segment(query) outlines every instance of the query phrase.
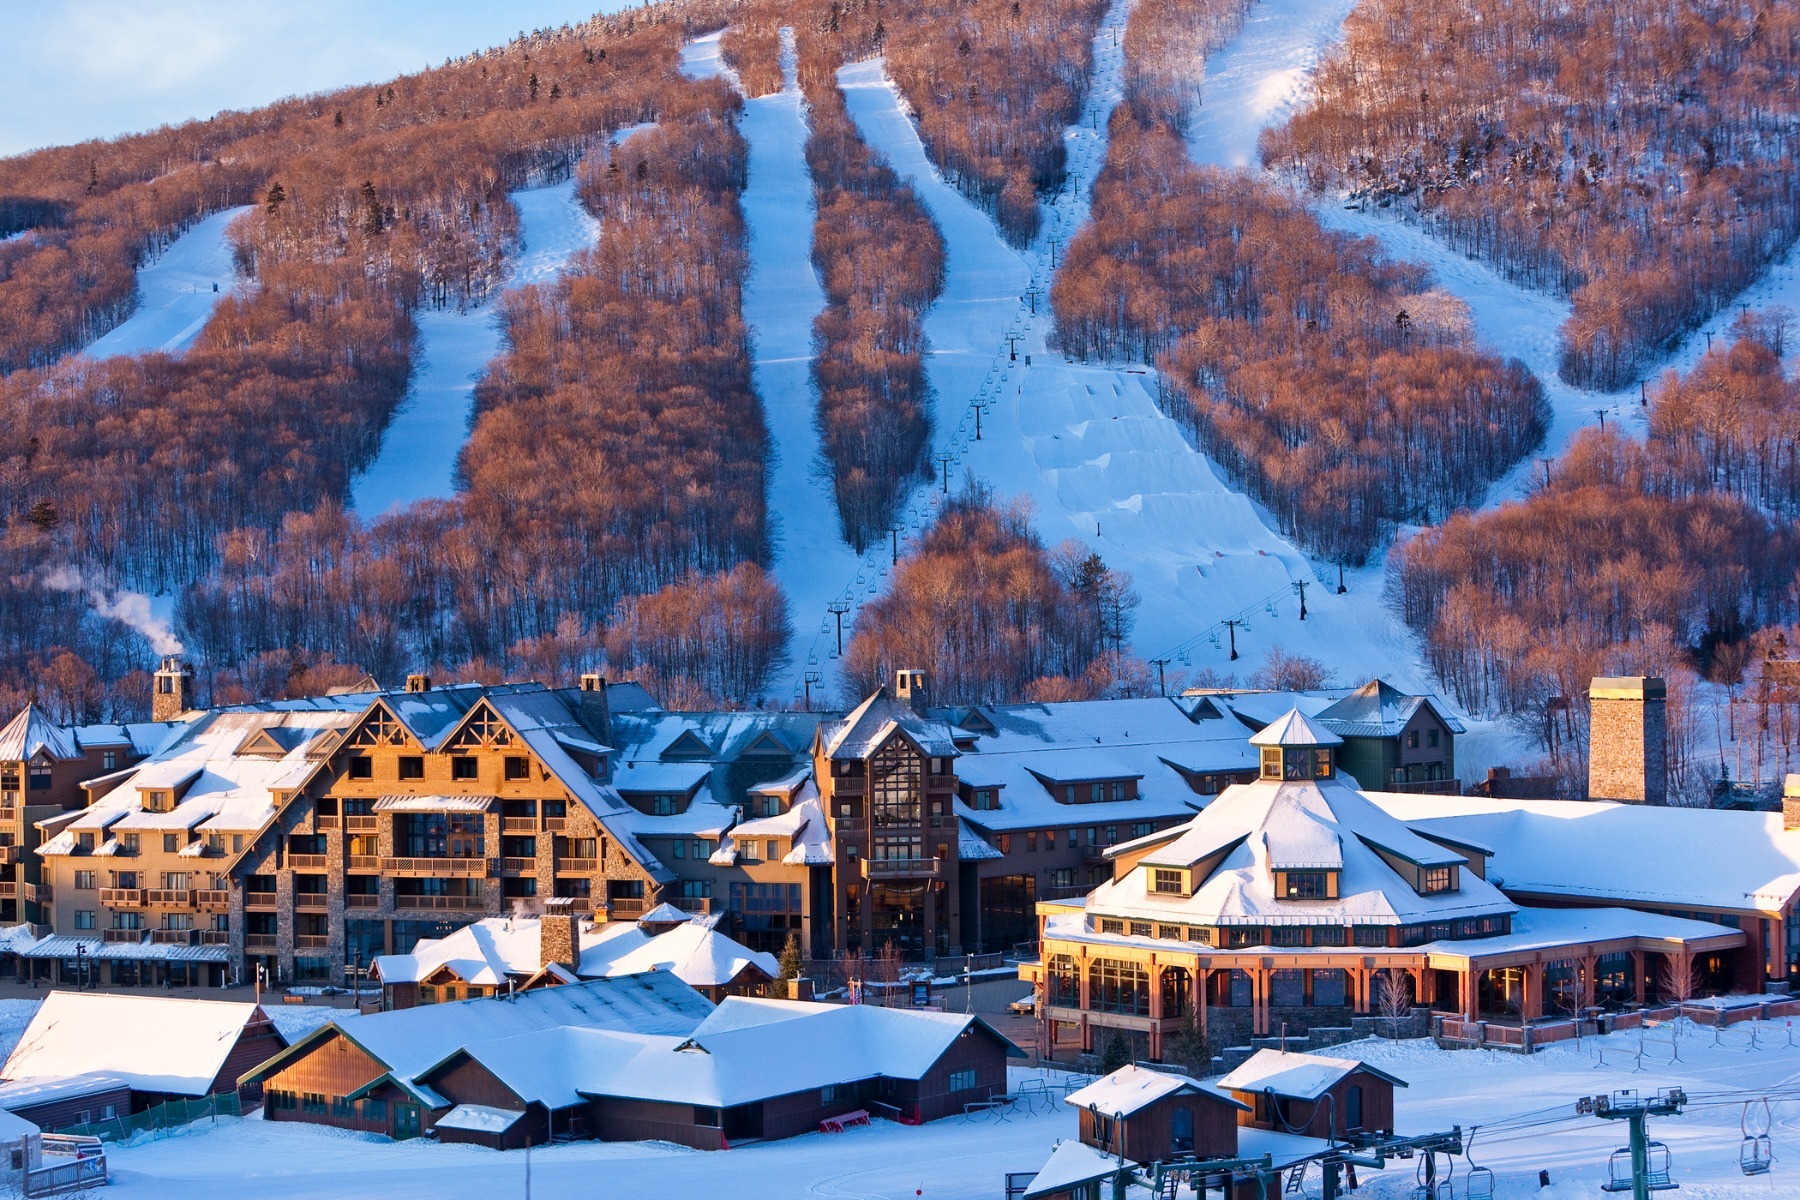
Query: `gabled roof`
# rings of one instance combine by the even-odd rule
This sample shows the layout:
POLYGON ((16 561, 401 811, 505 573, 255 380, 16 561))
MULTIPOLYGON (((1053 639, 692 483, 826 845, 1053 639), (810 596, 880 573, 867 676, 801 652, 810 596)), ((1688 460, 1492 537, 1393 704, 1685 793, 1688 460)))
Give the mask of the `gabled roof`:
POLYGON ((1443 704, 1431 696, 1407 694, 1377 678, 1359 688, 1348 696, 1317 712, 1313 720, 1321 727, 1345 737, 1394 737, 1399 735, 1422 707, 1430 709, 1444 725, 1454 733, 1467 732, 1462 722, 1447 713, 1443 704))
POLYGON ((1068 1139, 1059 1143, 1048 1160, 1023 1193, 1023 1200, 1034 1200, 1038 1197, 1066 1193, 1081 1184, 1112 1178, 1121 1169, 1116 1158, 1078 1140, 1068 1139))
POLYGON ((1359 1071, 1372 1075, 1400 1088, 1408 1086, 1404 1080, 1359 1060, 1266 1049, 1261 1049, 1242 1065, 1218 1079, 1218 1086, 1242 1093, 1271 1093, 1279 1097, 1311 1101, 1317 1100, 1349 1075, 1359 1071))
POLYGON ((1248 739, 1251 745, 1261 747, 1330 747, 1342 745, 1342 738, 1326 729, 1317 726, 1296 707, 1248 739))
POLYGON ((770 980, 780 976, 780 965, 773 955, 750 950, 715 929, 687 920, 686 914, 679 914, 685 923, 649 940, 621 956, 609 969, 609 974, 629 974, 651 969, 668 970, 695 988, 722 987, 735 983, 747 972, 755 972, 770 980))
POLYGON ((46 997, 0 1073, 7 1081, 98 1073, 121 1078, 136 1090, 205 1096, 213 1082, 248 1025, 255 1021, 267 1022, 267 1015, 255 1004, 149 996, 53 991, 46 997))
POLYGON ((34 758, 41 750, 54 759, 69 760, 84 757, 73 734, 52 722, 33 701, 28 703, 0 732, 0 761, 23 761, 34 758))
POLYGON ((573 1026, 606 1030, 634 1030, 670 1037, 685 1036, 713 1009, 705 997, 667 972, 658 972, 533 989, 508 997, 467 1000, 366 1015, 341 1023, 329 1022, 245 1074, 239 1083, 260 1081, 331 1036, 341 1036, 375 1060, 392 1080, 431 1101, 429 1089, 421 1090, 416 1078, 473 1042, 573 1026))
POLYGON ((1096 1109, 1100 1114, 1116 1117, 1128 1117, 1158 1101, 1177 1094, 1191 1094, 1244 1111, 1250 1108, 1214 1086, 1177 1073, 1151 1070, 1132 1063, 1068 1095, 1063 1102, 1080 1110, 1096 1109))
POLYGON ((834 759, 867 758, 895 732, 901 732, 927 756, 948 757, 956 755, 955 739, 949 726, 938 720, 922 717, 908 704, 890 696, 885 687, 880 687, 841 721, 825 727, 823 734, 826 757, 834 759))

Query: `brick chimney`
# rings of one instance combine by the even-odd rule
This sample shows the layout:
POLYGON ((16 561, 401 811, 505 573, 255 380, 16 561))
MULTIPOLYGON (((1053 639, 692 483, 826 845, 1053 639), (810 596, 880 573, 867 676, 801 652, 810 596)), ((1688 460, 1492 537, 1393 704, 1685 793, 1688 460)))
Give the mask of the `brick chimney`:
POLYGON ((406 677, 405 688, 406 693, 422 693, 430 690, 431 686, 430 676, 425 674, 410 674, 406 677))
POLYGON ((1590 685, 1589 799, 1653 805, 1667 804, 1666 681, 1657 677, 1595 677, 1590 685))
POLYGON ((194 707, 194 669, 179 656, 168 656, 163 658, 159 669, 154 676, 151 717, 153 721, 173 721, 194 707))
POLYGON ((610 744, 611 737, 609 704, 607 694, 607 682, 604 676, 596 673, 585 673, 580 676, 579 684, 580 720, 584 727, 604 744, 610 744))
POLYGON ((1785 776, 1782 801, 1783 825, 1784 829, 1789 831, 1800 829, 1800 774, 1789 773, 1785 776))
POLYGON ((540 919, 540 965, 546 967, 554 963, 572 972, 576 969, 579 959, 579 936, 580 916, 574 910, 572 900, 565 898, 553 898, 545 901, 543 914, 540 919))
POLYGON ((922 670, 903 669, 896 672, 895 694, 896 698, 907 704, 920 716, 925 715, 928 702, 927 698, 926 675, 922 670))

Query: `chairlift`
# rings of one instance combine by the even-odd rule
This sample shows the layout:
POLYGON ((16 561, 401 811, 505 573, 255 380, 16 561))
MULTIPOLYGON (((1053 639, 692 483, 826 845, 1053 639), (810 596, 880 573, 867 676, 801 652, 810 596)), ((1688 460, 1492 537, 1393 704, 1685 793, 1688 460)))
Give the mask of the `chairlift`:
MULTIPOLYGON (((1649 1191, 1673 1190, 1679 1186, 1671 1179, 1671 1156, 1668 1147, 1660 1141, 1649 1141, 1646 1147, 1646 1178, 1649 1191)), ((1632 1191, 1634 1187, 1632 1164, 1632 1152, 1630 1147, 1621 1147, 1613 1152, 1609 1159, 1609 1180, 1601 1186, 1603 1191, 1611 1193, 1632 1191)))
MULTIPOLYGON (((1411 1193, 1411 1200, 1456 1200, 1452 1178, 1436 1179, 1435 1164, 1436 1151, 1425 1150, 1418 1159, 1415 1171, 1417 1183, 1411 1193)), ((1453 1165, 1449 1169, 1453 1172, 1453 1165)))
POLYGON ((1740 1126, 1743 1137, 1740 1148, 1740 1171, 1746 1176, 1759 1176, 1770 1172, 1773 1159, 1772 1142, 1768 1132, 1772 1127, 1772 1114, 1766 1097, 1758 1101, 1746 1101, 1740 1120, 1740 1126), (1751 1108, 1759 1102, 1764 1113, 1761 1119, 1754 1122, 1756 1132, 1752 1132, 1751 1108))
POLYGON ((1464 1148, 1467 1164, 1464 1191, 1465 1200, 1493 1200, 1496 1179, 1493 1170, 1476 1164, 1472 1157, 1473 1133, 1464 1148))

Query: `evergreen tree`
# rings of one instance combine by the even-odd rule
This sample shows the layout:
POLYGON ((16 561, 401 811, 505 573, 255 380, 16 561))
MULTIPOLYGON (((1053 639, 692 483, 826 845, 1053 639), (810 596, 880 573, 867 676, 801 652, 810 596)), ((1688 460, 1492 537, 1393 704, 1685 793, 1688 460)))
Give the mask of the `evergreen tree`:
POLYGON ((796 933, 791 931, 779 957, 780 969, 779 979, 783 981, 799 978, 805 968, 800 942, 796 933))
POLYGON ((364 232, 369 236, 377 236, 383 233, 385 228, 383 210, 372 181, 365 181, 361 189, 361 199, 364 211, 364 232))
POLYGON ((60 515, 55 505, 48 500, 40 500, 32 506, 27 515, 27 521, 41 531, 48 532, 56 527, 60 521, 60 515))
POLYGON ((266 194, 265 208, 268 216, 273 217, 277 215, 286 198, 285 190, 279 181, 274 181, 266 194))
POLYGON ((534 71, 530 76, 528 81, 529 99, 534 103, 538 98, 539 82, 536 74, 534 71))
POLYGON ((1109 1035, 1101 1052, 1100 1070, 1101 1074, 1109 1074, 1131 1063, 1135 1057, 1131 1041, 1125 1033, 1114 1030, 1109 1035))

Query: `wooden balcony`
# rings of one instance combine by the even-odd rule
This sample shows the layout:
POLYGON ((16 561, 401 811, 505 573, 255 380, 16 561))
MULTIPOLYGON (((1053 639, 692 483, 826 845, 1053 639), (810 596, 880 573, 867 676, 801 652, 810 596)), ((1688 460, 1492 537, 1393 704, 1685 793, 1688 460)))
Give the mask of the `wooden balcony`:
POLYGON ((328 949, 330 942, 329 935, 313 934, 297 934, 294 938, 296 949, 328 949))
POLYGON ((959 787, 958 778, 954 775, 929 775, 927 779, 927 790, 944 790, 955 791, 959 787))
POLYGON ((329 856, 312 854, 288 854, 284 864, 288 869, 308 871, 326 870, 329 866, 329 856))
POLYGON ((230 935, 228 930, 204 930, 199 932, 199 943, 205 945, 225 945, 229 943, 230 935))
POLYGON ((18 894, 19 883, 13 881, 0 881, 0 899, 9 899, 16 898, 18 894))
POLYGON ((143 893, 143 903, 156 906, 192 907, 194 893, 187 889, 146 889, 143 893))
POLYGON ((230 904, 230 891, 223 889, 200 889, 193 893, 195 906, 204 911, 228 911, 230 904))
POLYGON ((942 876, 942 860, 933 857, 906 859, 874 859, 864 858, 859 860, 862 878, 873 880, 904 879, 936 879, 942 876))
POLYGON ((502 817, 501 822, 501 832, 508 834, 525 834, 536 833, 539 828, 538 819, 534 817, 502 817))
POLYGON ((337 830, 341 828, 342 817, 335 815, 317 815, 315 819, 316 828, 321 831, 337 830))
POLYGON ((274 951, 277 947, 277 938, 275 934, 263 934, 254 933, 245 935, 245 950, 254 951, 274 951))
POLYGON ((668 902, 683 911, 703 915, 713 913, 715 900, 711 897, 692 897, 678 896, 671 898, 668 902))
POLYGON ((555 873, 560 874, 592 874, 600 870, 600 863, 598 859, 590 858, 562 858, 555 861, 555 873))
POLYGON ((349 815, 342 818, 344 831, 348 833, 376 833, 379 829, 379 818, 372 815, 349 815))
POLYGON ((853 817, 839 817, 833 819, 832 823, 836 831, 843 834, 858 835, 865 833, 867 829, 867 824, 865 818, 853 817))
POLYGON ((276 892, 246 892, 245 897, 245 909, 255 911, 272 911, 278 907, 278 897, 276 892))
POLYGON ((146 931, 142 929, 123 929, 115 928, 102 931, 102 940, 107 943, 127 943, 134 944, 142 941, 146 931))
POLYGON ((485 877, 489 872, 489 860, 481 858, 398 858, 382 857, 380 861, 380 872, 389 875, 408 877, 485 877))
POLYGON ((379 872, 381 868, 381 859, 377 856, 352 855, 347 857, 346 862, 347 871, 372 873, 379 872))
POLYGON ((542 829, 554 833, 565 831, 567 826, 567 817, 544 817, 542 823, 542 829))
POLYGON ((23 853, 21 847, 14 845, 0 846, 0 866, 19 864, 23 859, 23 853))
POLYGON ((410 895, 402 894, 395 897, 395 908, 402 909, 480 910, 486 907, 486 897, 477 895, 459 896, 410 895))
POLYGON ((330 905, 330 898, 328 893, 296 893, 294 899, 295 908, 301 910, 327 910, 330 905))
POLYGON ((54 894, 52 884, 41 884, 21 883, 20 888, 20 897, 26 901, 43 904, 48 904, 52 902, 54 894))
POLYGON ((152 943, 186 945, 197 944, 199 931, 195 929, 156 929, 151 931, 150 939, 152 943))
POLYGON ((502 873, 522 874, 534 871, 536 867, 536 859, 525 857, 502 857, 496 860, 496 869, 502 873))
POLYGON ((346 896, 346 907, 351 908, 378 908, 380 903, 380 896, 376 894, 351 893, 346 896))
POLYGON ((861 777, 833 777, 831 781, 831 790, 834 797, 851 798, 864 796, 866 792, 866 781, 861 777))

